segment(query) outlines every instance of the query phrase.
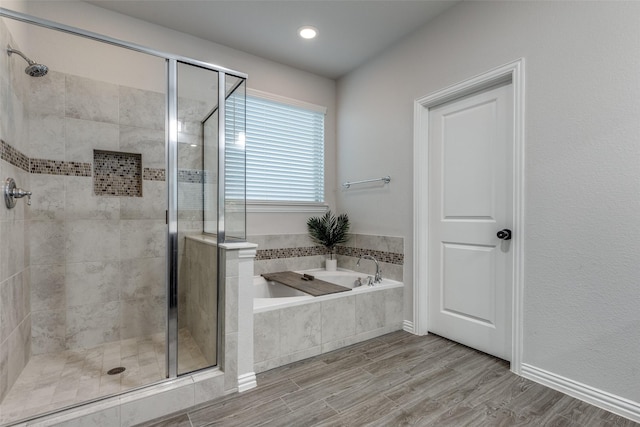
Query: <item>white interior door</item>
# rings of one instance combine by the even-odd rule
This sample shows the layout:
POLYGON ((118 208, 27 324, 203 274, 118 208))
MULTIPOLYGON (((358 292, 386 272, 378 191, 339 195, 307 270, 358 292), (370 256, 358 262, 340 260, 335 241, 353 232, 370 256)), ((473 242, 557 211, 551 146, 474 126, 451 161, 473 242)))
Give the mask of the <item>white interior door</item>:
POLYGON ((499 231, 513 227, 513 127, 512 84, 506 84, 429 109, 429 194, 428 327, 429 331, 506 360, 511 359, 511 302, 513 257, 509 241, 498 237, 499 231))

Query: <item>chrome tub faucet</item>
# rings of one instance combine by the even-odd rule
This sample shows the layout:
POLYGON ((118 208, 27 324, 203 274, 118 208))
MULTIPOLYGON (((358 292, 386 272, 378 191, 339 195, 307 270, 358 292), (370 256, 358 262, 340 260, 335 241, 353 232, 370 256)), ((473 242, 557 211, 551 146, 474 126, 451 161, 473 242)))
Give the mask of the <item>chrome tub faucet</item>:
POLYGON ((366 254, 368 255, 361 255, 356 264, 356 268, 360 265, 360 261, 363 259, 368 259, 374 261, 374 262, 376 266, 376 272, 374 278, 374 283, 379 283, 382 281, 381 272, 378 261, 373 256, 366 254))

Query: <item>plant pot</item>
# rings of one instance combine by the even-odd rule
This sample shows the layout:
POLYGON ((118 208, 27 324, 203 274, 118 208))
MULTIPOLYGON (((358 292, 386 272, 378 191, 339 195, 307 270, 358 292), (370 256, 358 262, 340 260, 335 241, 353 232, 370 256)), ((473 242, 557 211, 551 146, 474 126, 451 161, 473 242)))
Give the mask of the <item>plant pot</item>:
POLYGON ((335 259, 327 259, 326 262, 326 271, 336 271, 337 269, 337 260, 335 259))

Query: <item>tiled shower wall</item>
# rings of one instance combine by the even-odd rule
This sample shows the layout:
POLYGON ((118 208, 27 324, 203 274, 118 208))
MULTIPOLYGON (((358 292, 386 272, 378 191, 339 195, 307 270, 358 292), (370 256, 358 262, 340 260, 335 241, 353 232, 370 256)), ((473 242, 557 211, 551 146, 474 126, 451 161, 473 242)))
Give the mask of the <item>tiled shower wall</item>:
POLYGON ((208 366, 215 365, 217 361, 218 289, 216 285, 218 276, 217 255, 217 246, 203 242, 202 238, 193 239, 185 238, 185 252, 182 261, 180 282, 183 299, 180 304, 184 309, 179 316, 179 327, 188 329, 193 339, 206 359, 208 366))
MULTIPOLYGON (((29 252, 26 244, 27 232, 27 218, 26 199, 19 200, 14 208, 10 210, 6 208, 2 196, 0 208, 0 400, 2 400, 19 375, 29 359, 31 351, 31 321, 29 259, 29 252)), ((12 143, 12 147, 0 141, 0 178, 3 184, 6 177, 13 177, 19 187, 30 189, 28 165, 19 153, 29 151, 26 125, 27 115, 25 103, 28 97, 28 77, 24 72, 24 63, 20 63, 3 52, 0 56, 0 140, 12 143)), ((9 44, 17 48, 2 19, 0 19, 0 44, 3 48, 9 44)))
MULTIPOLYGON (((165 327, 166 184, 165 179, 165 95, 51 71, 46 77, 32 81, 31 94, 39 99, 30 108, 29 134, 33 151, 50 162, 54 160, 65 165, 92 165, 95 150, 140 154, 142 173, 142 197, 96 195, 92 176, 53 175, 32 169, 31 185, 34 193, 30 227, 33 327, 33 355, 79 347, 88 347, 111 341, 162 332, 165 327)), ((194 133, 179 133, 179 143, 180 186, 181 194, 189 193, 185 187, 203 185, 191 182, 191 177, 201 169, 201 149, 190 144, 198 141, 199 120, 206 112, 199 102, 182 100, 179 105, 186 105, 180 120, 198 124, 185 126, 194 133)), ((188 201, 181 199, 181 230, 201 229, 201 209, 184 209, 188 201)))
MULTIPOLYGON (((267 273, 283 271, 312 269, 325 267, 325 261, 329 256, 327 250, 313 243, 307 234, 289 234, 285 235, 257 235, 249 236, 246 240, 259 245, 254 266, 256 275, 267 273)), ((403 282, 404 248, 404 239, 399 237, 357 234, 350 234, 349 240, 336 248, 336 254, 338 261, 338 267, 360 272, 371 275, 375 274, 375 266, 372 260, 362 260, 360 266, 356 266, 359 257, 368 254, 374 256, 379 262, 383 277, 403 282)))
POLYGON ((30 211, 29 244, 31 254, 33 354, 47 353, 73 348, 91 347, 106 342, 161 332, 164 327, 165 299, 165 223, 166 183, 160 180, 145 180, 142 184, 142 197, 113 197, 95 194, 92 175, 77 170, 93 170, 94 150, 141 154, 143 168, 151 170, 164 169, 164 95, 51 71, 46 77, 31 80, 29 110, 29 135, 32 156, 42 160, 37 164, 58 164, 61 168, 54 170, 31 167, 31 190, 34 194, 30 211))

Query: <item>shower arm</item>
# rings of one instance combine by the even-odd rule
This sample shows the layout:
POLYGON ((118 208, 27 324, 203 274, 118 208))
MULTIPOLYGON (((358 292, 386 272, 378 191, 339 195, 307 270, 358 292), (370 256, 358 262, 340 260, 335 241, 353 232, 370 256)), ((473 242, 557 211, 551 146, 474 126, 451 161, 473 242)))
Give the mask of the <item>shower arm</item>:
POLYGON ((19 50, 12 48, 11 45, 7 45, 7 53, 9 57, 14 53, 18 54, 21 57, 29 64, 25 69, 25 73, 32 77, 40 77, 45 76, 48 72, 48 67, 43 64, 39 64, 29 58, 19 50))
POLYGON ((24 54, 19 50, 13 48, 9 45, 7 49, 8 55, 15 53, 22 57, 29 65, 34 65, 37 63, 36 62, 30 59, 24 54))

